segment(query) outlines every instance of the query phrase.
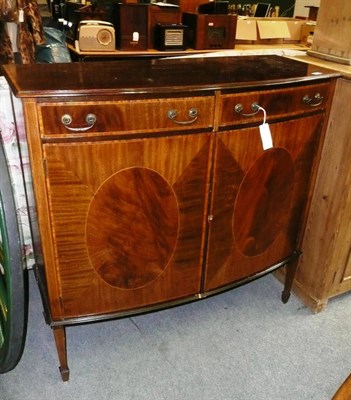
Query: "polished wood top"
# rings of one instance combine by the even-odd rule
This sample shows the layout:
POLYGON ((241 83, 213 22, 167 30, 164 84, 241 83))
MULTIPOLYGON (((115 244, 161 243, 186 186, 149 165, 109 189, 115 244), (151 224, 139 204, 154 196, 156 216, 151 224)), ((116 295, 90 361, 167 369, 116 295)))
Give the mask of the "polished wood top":
POLYGON ((19 65, 5 65, 1 67, 15 95, 19 97, 50 97, 55 96, 105 94, 148 94, 172 92, 192 92, 221 89, 242 89, 255 87, 283 85, 289 83, 314 81, 339 76, 337 72, 283 57, 274 55, 264 55, 260 56, 214 57, 167 58, 150 60, 140 59, 129 61, 123 61, 19 65))

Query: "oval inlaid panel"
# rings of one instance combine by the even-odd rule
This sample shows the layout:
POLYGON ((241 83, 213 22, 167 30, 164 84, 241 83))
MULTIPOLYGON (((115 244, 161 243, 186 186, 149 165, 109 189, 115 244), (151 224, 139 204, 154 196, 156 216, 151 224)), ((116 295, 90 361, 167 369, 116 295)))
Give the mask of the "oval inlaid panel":
POLYGON ((233 233, 235 242, 240 252, 247 256, 254 256, 258 255, 267 249, 274 241, 285 222, 285 218, 288 214, 294 185, 294 178, 295 170, 293 161, 288 151, 282 148, 273 148, 264 152, 262 156, 255 161, 246 174, 240 186, 235 204, 233 216, 233 233))
POLYGON ((176 246, 179 225, 178 204, 172 188, 162 176, 150 169, 138 167, 122 170, 112 176, 99 188, 90 205, 87 221, 87 243, 89 255, 93 266, 102 279, 111 285, 124 289, 134 289, 147 285, 159 276, 167 266, 176 246))

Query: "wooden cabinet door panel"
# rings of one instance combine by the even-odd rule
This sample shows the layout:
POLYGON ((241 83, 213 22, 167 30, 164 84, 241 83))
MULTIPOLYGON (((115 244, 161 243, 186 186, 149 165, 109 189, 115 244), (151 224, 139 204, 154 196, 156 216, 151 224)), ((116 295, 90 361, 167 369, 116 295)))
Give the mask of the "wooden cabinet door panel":
POLYGON ((322 118, 321 114, 288 122, 274 124, 270 126, 274 147, 264 152, 258 127, 230 131, 219 133, 217 137, 216 159, 214 175, 212 207, 208 249, 208 264, 205 280, 205 290, 211 290, 257 273, 283 260, 295 251, 301 219, 308 196, 309 184, 314 157, 318 147, 322 118))
POLYGON ((197 134, 189 136, 106 142, 60 144, 44 144, 44 151, 47 167, 47 187, 57 261, 57 266, 46 265, 47 271, 57 271, 63 307, 63 314, 65 318, 127 310, 192 295, 199 292, 204 235, 203 229, 209 178, 209 160, 211 141, 209 134, 197 134))

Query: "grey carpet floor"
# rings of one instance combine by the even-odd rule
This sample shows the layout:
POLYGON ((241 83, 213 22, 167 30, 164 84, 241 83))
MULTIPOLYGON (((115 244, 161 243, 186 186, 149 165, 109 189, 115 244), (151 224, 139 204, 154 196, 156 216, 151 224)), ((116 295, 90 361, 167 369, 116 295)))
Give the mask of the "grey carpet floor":
POLYGON ((16 369, 0 376, 0 400, 7 400, 115 400, 329 400, 351 371, 351 294, 343 295, 330 301, 325 311, 319 314, 312 314, 294 295, 286 305, 280 302, 281 284, 270 275, 231 291, 193 303, 153 313, 123 319, 67 328, 68 359, 71 373, 69 382, 63 383, 60 378, 56 351, 51 330, 44 322, 40 298, 31 271, 30 284, 29 324, 25 349, 22 359, 16 369))

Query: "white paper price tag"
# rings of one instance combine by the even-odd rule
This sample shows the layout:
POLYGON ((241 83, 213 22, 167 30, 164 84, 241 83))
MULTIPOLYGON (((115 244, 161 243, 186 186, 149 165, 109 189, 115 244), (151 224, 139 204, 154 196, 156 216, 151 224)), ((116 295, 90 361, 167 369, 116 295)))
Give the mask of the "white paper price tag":
POLYGON ((24 21, 24 11, 23 9, 19 9, 18 17, 18 21, 21 23, 25 22, 24 21))
POLYGON ((139 32, 133 32, 132 37, 132 41, 134 42, 138 42, 139 40, 139 32))
POLYGON ((265 150, 269 149, 273 147, 273 141, 269 125, 268 123, 263 123, 263 124, 259 126, 260 133, 263 149, 265 150))

